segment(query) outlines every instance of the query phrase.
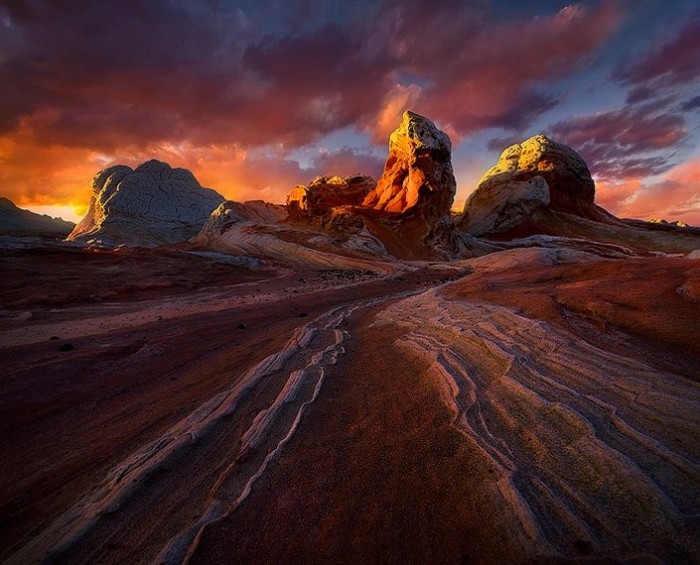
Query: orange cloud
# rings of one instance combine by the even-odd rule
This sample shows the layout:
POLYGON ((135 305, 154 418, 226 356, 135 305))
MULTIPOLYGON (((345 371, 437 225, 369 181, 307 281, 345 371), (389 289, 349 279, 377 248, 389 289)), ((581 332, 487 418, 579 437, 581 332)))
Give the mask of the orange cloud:
POLYGON ((659 182, 645 183, 638 180, 632 180, 615 184, 598 184, 596 200, 602 206, 619 216, 647 220, 653 217, 659 217, 670 221, 681 220, 690 225, 700 226, 700 155, 669 170, 659 182))

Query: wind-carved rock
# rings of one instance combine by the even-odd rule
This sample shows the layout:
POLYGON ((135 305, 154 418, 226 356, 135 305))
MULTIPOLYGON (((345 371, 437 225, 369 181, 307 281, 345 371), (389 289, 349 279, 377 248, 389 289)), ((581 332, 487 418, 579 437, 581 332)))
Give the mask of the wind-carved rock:
POLYGON ((388 212, 402 214, 410 212, 417 213, 429 221, 436 222, 449 215, 456 191, 456 184, 451 161, 451 143, 449 137, 426 118, 412 112, 408 111, 403 114, 402 123, 390 136, 389 155, 382 175, 378 181, 376 187, 364 200, 363 205, 388 212))
POLYGON ((290 221, 316 225, 326 230, 354 237, 361 233, 366 237, 370 235, 393 255, 402 258, 417 258, 452 257, 457 255, 462 246, 449 213, 457 190, 451 162, 451 143, 448 136, 423 116, 408 111, 403 114, 401 125, 390 135, 389 155, 380 179, 375 184, 370 177, 358 175, 351 177, 320 177, 308 185, 297 186, 287 197, 287 208, 290 221))
POLYGON ((94 177, 92 185, 93 193, 86 215, 69 235, 68 240, 109 247, 121 245, 150 247, 185 241, 197 234, 212 212, 225 199, 214 190, 202 187, 190 171, 182 168, 172 168, 167 164, 154 159, 140 165, 134 170, 127 166, 117 165, 101 171, 94 177))
POLYGON ((543 135, 538 135, 504 149, 496 165, 487 171, 480 180, 477 188, 466 201, 463 216, 459 223, 459 227, 476 235, 501 233, 514 229, 539 210, 547 209, 597 220, 603 218, 604 212, 594 204, 595 186, 589 170, 583 159, 572 148, 551 140, 543 135))

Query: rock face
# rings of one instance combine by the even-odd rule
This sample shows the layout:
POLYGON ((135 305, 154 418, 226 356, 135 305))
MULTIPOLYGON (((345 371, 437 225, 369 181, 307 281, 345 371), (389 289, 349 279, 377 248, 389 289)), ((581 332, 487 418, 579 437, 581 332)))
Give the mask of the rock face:
POLYGON ((289 217, 293 220, 311 221, 328 213, 335 207, 349 205, 360 205, 369 192, 376 186, 376 181, 369 176, 361 175, 354 175, 343 178, 338 176, 328 177, 324 176, 318 177, 307 185, 297 185, 287 197, 286 202, 289 217))
POLYGON ((413 212, 432 222, 437 222, 449 215, 456 191, 456 185, 451 162, 451 143, 449 137, 437 128, 433 122, 420 115, 408 111, 403 114, 402 123, 390 136, 389 153, 383 172, 374 190, 365 197, 363 205, 388 212, 401 214, 413 212))
POLYGON ((23 236, 65 236, 74 228, 74 224, 59 218, 53 218, 47 215, 43 215, 19 208, 10 200, 0 196, 0 235, 23 236))
POLYGON ((87 214, 66 239, 108 247, 121 245, 150 247, 184 241, 196 235, 211 213, 225 199, 214 190, 202 187, 191 172, 185 169, 171 167, 166 163, 152 160, 140 165, 134 170, 127 166, 119 165, 100 171, 92 181, 93 194, 87 214))
POLYGON ((206 239, 219 236, 234 226, 242 224, 275 224, 285 218, 286 214, 284 206, 272 204, 259 200, 242 203, 228 200, 221 203, 211 214, 198 235, 198 239, 206 239))
POLYGON ((551 140, 543 135, 537 135, 519 144, 512 145, 503 151, 496 165, 483 175, 475 192, 470 195, 465 205, 460 227, 477 235, 503 232, 514 228, 537 210, 544 208, 592 219, 600 219, 601 211, 594 203, 595 185, 587 166, 581 157, 569 147, 551 140))
POLYGON ((469 219, 468 230, 475 235, 502 233, 515 228, 528 218, 536 211, 550 205, 550 190, 545 180, 540 176, 536 176, 524 181, 510 181, 494 185, 488 190, 477 190, 470 199, 469 208, 469 219))
POLYGON ((358 175, 344 178, 334 177, 319 177, 308 185, 297 186, 287 197, 288 218, 292 222, 312 224, 343 239, 345 247, 354 238, 372 239, 372 249, 383 249, 395 257, 409 259, 449 258, 457 256, 464 248, 458 237, 450 212, 456 191, 456 184, 451 162, 451 143, 448 136, 423 116, 408 111, 403 114, 401 125, 390 135, 389 154, 382 175, 376 183, 369 177, 358 175))

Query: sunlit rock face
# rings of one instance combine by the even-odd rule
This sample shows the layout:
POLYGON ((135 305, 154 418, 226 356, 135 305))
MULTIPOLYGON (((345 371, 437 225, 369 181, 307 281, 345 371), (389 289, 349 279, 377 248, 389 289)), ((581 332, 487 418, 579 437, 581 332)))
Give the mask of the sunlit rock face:
POLYGON ((449 217, 456 190, 456 184, 451 161, 451 143, 449 137, 426 118, 408 111, 403 114, 402 123, 390 136, 389 155, 382 174, 375 189, 367 195, 362 204, 378 210, 395 213, 415 212, 428 220, 436 222, 445 217, 449 217))
POLYGON ((151 160, 140 165, 134 170, 127 166, 119 165, 101 171, 94 177, 92 185, 93 193, 86 215, 70 234, 67 240, 108 247, 123 245, 149 247, 185 241, 197 234, 212 212, 225 199, 214 190, 202 187, 190 171, 182 168, 171 168, 167 163, 151 160))
POLYGON ((287 198, 288 220, 292 223, 312 224, 326 232, 342 238, 345 244, 359 237, 372 237, 372 249, 381 249, 398 258, 409 259, 453 258, 465 251, 464 244, 456 230, 450 212, 456 190, 456 184, 451 162, 451 143, 448 136, 423 116, 408 111, 403 114, 401 125, 390 135, 389 153, 382 175, 376 183, 370 177, 359 175, 348 177, 319 177, 309 184, 295 187, 287 198))
POLYGON ((335 207, 349 205, 360 205, 369 192, 375 187, 376 181, 371 177, 359 174, 346 177, 332 176, 319 176, 307 185, 297 185, 287 197, 286 202, 289 219, 296 220, 311 221, 328 213, 335 207))
POLYGON ((74 224, 58 218, 53 218, 47 215, 43 215, 19 208, 10 200, 6 198, 0 197, 0 235, 25 236, 64 236, 70 232, 73 228, 74 224))
POLYGON ((466 201, 460 227, 477 235, 503 232, 514 228, 538 210, 545 208, 596 220, 601 218, 601 210, 594 204, 595 186, 589 170, 583 159, 572 148, 551 140, 543 135, 538 135, 504 149, 496 165, 483 175, 475 192, 466 201))

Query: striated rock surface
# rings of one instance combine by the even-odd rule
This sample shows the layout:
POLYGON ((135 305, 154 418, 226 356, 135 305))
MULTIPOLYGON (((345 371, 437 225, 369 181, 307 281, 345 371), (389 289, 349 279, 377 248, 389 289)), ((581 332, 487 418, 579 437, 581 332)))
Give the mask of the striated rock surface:
POLYGON ((245 223, 272 224, 280 221, 286 217, 285 207, 265 202, 261 200, 249 201, 242 203, 228 200, 223 202, 213 211, 197 237, 211 237, 222 234, 235 225, 245 223))
POLYGON ((331 236, 325 233, 288 224, 283 221, 287 218, 287 207, 259 201, 240 203, 226 200, 213 212, 201 231, 192 241, 196 244, 220 252, 237 256, 264 258, 280 264, 300 269, 323 270, 335 269, 342 270, 361 270, 382 272, 394 272, 394 268, 376 260, 388 258, 381 243, 365 229, 354 229, 350 238, 347 234, 331 236))
POLYGON ((10 200, 0 196, 0 235, 23 236, 33 236, 42 235, 49 236, 53 235, 58 236, 65 236, 74 228, 74 224, 59 218, 53 218, 47 215, 43 215, 19 208, 10 200))
MULTIPOLYGON (((0 460, 1 563, 280 563, 386 563, 398 561, 500 563, 698 563, 700 558, 697 501, 700 496, 700 385, 698 381, 700 268, 695 260, 651 255, 616 259, 568 249, 516 249, 465 262, 404 264, 397 276, 280 270, 276 275, 226 278, 176 297, 167 289, 144 300, 48 309, 27 302, 17 313, 40 311, 28 325, 0 317, 3 456, 0 460), (304 520, 289 519, 291 509, 304 520)), ((182 252, 160 249, 87 254, 94 269, 119 281, 133 268, 126 291, 160 255, 155 276, 163 268, 182 279, 182 252)), ((61 276, 61 291, 75 296, 86 283, 82 264, 74 277, 61 276)), ((27 269, 25 294, 43 302, 33 274, 27 269)), ((264 211, 244 204, 235 217, 264 211)), ((18 283, 5 276, 7 289, 18 283)))
POLYGON ((456 191, 456 185, 451 162, 451 143, 449 137, 426 118, 412 112, 408 111, 403 114, 402 123, 390 136, 389 153, 383 172, 374 190, 367 195, 363 202, 364 205, 383 211, 402 214, 412 212, 420 215, 430 222, 438 222, 449 216, 456 191))
POLYGON ((214 190, 202 187, 190 171, 182 168, 172 168, 166 163, 151 159, 133 170, 128 166, 119 165, 100 171, 93 180, 93 193, 87 214, 66 239, 106 247, 122 245, 150 247, 184 241, 196 235, 211 213, 225 199, 214 190))
POLYGON ((289 218, 295 220, 312 221, 330 212, 335 207, 349 205, 360 205, 369 192, 375 187, 376 181, 369 176, 359 174, 346 177, 332 176, 319 176, 307 185, 297 185, 287 197, 286 202, 289 218))

